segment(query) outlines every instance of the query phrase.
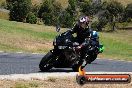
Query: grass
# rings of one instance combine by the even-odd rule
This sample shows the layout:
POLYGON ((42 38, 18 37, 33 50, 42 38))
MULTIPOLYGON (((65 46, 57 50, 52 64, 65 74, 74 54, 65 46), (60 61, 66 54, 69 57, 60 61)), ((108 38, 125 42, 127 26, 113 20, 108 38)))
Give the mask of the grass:
POLYGON ((9 13, 1 11, 0 12, 0 19, 4 19, 9 20, 9 13))
POLYGON ((35 5, 36 4, 37 5, 41 4, 43 0, 32 0, 32 4, 35 5))
POLYGON ((17 82, 14 86, 13 88, 38 88, 40 84, 34 81, 29 82, 25 83, 24 81, 20 82, 17 82))
POLYGON ((132 3, 132 0, 116 0, 126 6, 127 4, 132 3))
POLYGON ((47 81, 54 82, 56 82, 56 78, 50 77, 49 77, 47 81))
POLYGON ((121 59, 128 60, 132 60, 132 35, 131 37, 132 30, 126 30, 128 31, 123 30, 119 30, 121 31, 117 31, 112 33, 100 33, 100 39, 103 44, 104 44, 105 48, 105 50, 100 56, 101 58, 101 56, 106 58, 121 59))
POLYGON ((124 28, 129 27, 127 28, 132 28, 132 22, 127 23, 129 22, 126 22, 122 23, 118 23, 116 24, 118 28, 124 28))
POLYGON ((57 33, 55 31, 55 27, 50 27, 42 25, 37 25, 35 24, 33 25, 25 23, 9 21, 0 19, 0 50, 11 51, 16 51, 20 50, 18 51, 33 52, 46 52, 50 49, 48 48, 52 48, 52 43, 51 43, 53 39, 56 35, 57 33))
POLYGON ((68 0, 55 0, 61 4, 63 8, 67 8, 68 4, 68 0))
POLYGON ((30 88, 24 84, 17 84, 16 83, 15 88, 30 88))
POLYGON ((6 0, 0 0, 0 5, 4 2, 6 2, 6 0))

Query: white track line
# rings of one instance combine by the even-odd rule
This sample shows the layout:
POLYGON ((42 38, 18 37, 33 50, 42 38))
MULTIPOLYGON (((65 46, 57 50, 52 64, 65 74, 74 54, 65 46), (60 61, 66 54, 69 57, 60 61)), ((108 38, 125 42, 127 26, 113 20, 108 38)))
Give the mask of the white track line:
POLYGON ((0 51, 0 53, 4 53, 4 51, 0 51))
POLYGON ((15 52, 19 54, 25 53, 23 52, 15 52))
MULTIPOLYGON (((23 74, 18 74, 4 75, 0 75, 0 80, 31 80, 35 79, 40 80, 46 80, 50 78, 66 78, 69 77, 67 78, 75 77, 76 77, 76 75, 80 73, 76 72, 68 72, 70 73, 63 72, 59 73, 61 72, 57 72, 55 73, 37 73, 23 74)), ((86 74, 128 74, 132 75, 132 72, 86 72, 86 74)))
POLYGON ((37 55, 44 54, 46 53, 32 53, 30 54, 37 55))

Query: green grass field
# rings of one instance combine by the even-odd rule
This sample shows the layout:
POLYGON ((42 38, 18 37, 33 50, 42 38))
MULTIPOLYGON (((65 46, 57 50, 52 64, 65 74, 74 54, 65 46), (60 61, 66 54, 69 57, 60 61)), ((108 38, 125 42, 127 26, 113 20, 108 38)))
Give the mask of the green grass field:
POLYGON ((44 52, 48 50, 46 49, 52 48, 52 46, 51 42, 56 35, 56 33, 54 29, 55 29, 54 27, 50 27, 42 25, 38 25, 34 24, 35 25, 25 23, 9 21, 0 19, 0 50, 11 51, 17 51, 34 52, 44 52))
MULTIPOLYGON (((51 49, 53 48, 52 43, 52 42, 54 38, 57 34, 55 30, 55 27, 49 26, 40 25, 24 23, 11 21, 4 20, 0 19, 0 51, 15 52, 19 51, 28 52, 37 52, 42 53, 46 52, 51 49)), ((119 30, 121 31, 111 32, 113 33, 107 32, 100 32, 100 40, 103 45, 104 43, 105 48, 104 52, 98 56, 101 58, 108 58, 117 59, 132 60, 132 38, 131 33, 132 35, 132 30, 119 30)))
POLYGON ((104 44, 105 48, 104 52, 103 52, 102 56, 100 55, 101 57, 118 59, 132 60, 132 38, 131 33, 132 35, 132 30, 122 30, 118 31, 110 33, 100 33, 100 41, 104 44))

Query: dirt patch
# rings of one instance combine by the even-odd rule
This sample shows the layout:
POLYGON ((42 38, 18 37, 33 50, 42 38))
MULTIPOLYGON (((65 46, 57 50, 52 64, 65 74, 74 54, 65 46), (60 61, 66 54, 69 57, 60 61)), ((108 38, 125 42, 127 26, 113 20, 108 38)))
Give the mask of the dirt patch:
POLYGON ((34 5, 38 5, 42 3, 42 0, 32 0, 32 4, 34 5))
POLYGON ((1 80, 0 83, 0 88, 81 88, 79 87, 88 88, 132 88, 132 83, 124 84, 86 84, 82 86, 78 85, 76 82, 75 77, 61 78, 53 78, 51 77, 45 80, 41 80, 33 79, 28 81, 26 80, 13 80, 15 81, 7 80, 1 80))
MULTIPOLYGON (((41 51, 53 48, 52 42, 48 41, 42 42, 44 43, 34 42, 25 41, 22 43, 21 44, 19 47, 21 47, 31 51, 33 50, 34 51, 41 51)), ((18 43, 18 45, 19 45, 19 44, 18 43)))
POLYGON ((54 47, 53 46, 52 43, 53 45, 52 41, 45 40, 39 39, 41 40, 36 40, 32 38, 25 36, 24 37, 18 36, 18 37, 14 35, 10 36, 6 35, 9 37, 5 37, 4 34, 0 35, 1 38, 0 43, 3 44, 13 47, 17 47, 23 49, 27 51, 33 52, 40 51, 44 51, 49 50, 54 47))

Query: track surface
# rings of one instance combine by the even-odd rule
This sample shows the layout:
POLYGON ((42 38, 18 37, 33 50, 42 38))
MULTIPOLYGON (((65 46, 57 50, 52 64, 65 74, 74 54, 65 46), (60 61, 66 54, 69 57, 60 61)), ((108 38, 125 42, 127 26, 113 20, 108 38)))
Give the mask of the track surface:
MULTIPOLYGON (((41 59, 44 55, 45 54, 31 54, 15 53, 0 53, 0 75, 16 74, 20 74, 37 73, 41 73, 38 66, 39 66, 39 63, 41 59)), ((132 72, 132 62, 120 61, 113 60, 101 59, 96 59, 92 64, 88 64, 85 68, 86 71, 89 72, 132 72)), ((50 72, 54 73, 55 72, 72 72, 72 69, 70 68, 53 68, 50 72)))

